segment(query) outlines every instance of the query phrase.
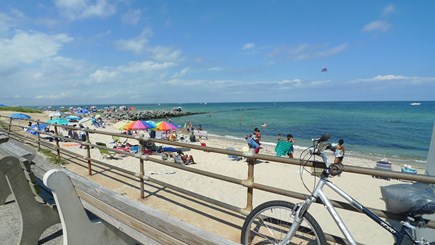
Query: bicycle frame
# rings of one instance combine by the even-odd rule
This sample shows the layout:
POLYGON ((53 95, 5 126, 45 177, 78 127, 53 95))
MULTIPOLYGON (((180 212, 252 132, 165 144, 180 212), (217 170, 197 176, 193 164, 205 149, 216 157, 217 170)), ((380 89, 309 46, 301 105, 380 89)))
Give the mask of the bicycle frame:
POLYGON ((311 196, 304 201, 299 207, 296 211, 296 216, 295 221, 289 231, 285 240, 288 240, 294 233, 297 229, 302 219, 303 214, 307 211, 310 206, 316 199, 320 199, 325 206, 347 240, 352 244, 356 244, 355 240, 329 200, 323 191, 323 187, 326 185, 341 196, 351 204, 355 208, 369 217, 389 232, 395 237, 395 244, 400 244, 406 236, 410 238, 416 244, 420 244, 416 242, 406 229, 406 228, 403 224, 400 231, 397 230, 389 224, 381 219, 375 214, 361 204, 338 187, 327 179, 329 178, 323 174, 320 179, 311 196))

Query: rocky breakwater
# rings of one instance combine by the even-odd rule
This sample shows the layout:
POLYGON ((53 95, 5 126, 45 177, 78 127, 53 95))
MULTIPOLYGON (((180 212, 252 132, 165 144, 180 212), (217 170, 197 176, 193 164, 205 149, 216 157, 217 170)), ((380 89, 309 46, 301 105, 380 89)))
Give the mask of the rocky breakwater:
POLYGON ((143 111, 119 111, 115 112, 111 111, 102 112, 101 115, 104 118, 111 120, 133 120, 131 121, 138 120, 144 120, 163 119, 167 120, 174 117, 178 117, 199 114, 205 114, 205 112, 187 112, 183 111, 165 110, 147 110, 143 111))

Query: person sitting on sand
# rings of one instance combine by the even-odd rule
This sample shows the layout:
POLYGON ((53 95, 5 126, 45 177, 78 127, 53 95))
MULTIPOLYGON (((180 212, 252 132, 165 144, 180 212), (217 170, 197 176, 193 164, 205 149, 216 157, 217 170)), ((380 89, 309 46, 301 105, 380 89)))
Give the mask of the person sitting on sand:
POLYGON ((174 157, 175 162, 181 164, 186 165, 195 164, 194 160, 192 155, 189 155, 185 154, 180 150, 178 150, 176 155, 174 157))
POLYGON ((189 136, 190 142, 196 142, 196 137, 193 131, 192 130, 190 137, 189 136))

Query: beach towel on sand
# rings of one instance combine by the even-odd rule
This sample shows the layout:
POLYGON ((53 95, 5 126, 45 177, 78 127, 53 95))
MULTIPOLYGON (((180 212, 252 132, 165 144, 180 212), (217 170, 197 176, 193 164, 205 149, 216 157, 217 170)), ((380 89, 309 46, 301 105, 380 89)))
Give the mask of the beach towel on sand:
POLYGON ((281 140, 279 140, 275 148, 276 156, 279 157, 283 155, 288 155, 288 154, 290 151, 292 146, 292 142, 281 140))

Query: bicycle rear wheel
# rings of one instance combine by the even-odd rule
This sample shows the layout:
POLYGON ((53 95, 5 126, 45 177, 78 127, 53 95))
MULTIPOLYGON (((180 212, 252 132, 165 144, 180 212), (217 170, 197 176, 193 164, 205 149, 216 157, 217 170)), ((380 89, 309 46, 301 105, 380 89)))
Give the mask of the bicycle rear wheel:
MULTIPOLYGON (((245 245, 258 244, 277 244, 283 240, 294 220, 294 215, 291 213, 295 205, 291 203, 283 201, 271 201, 262 204, 256 208, 249 214, 244 223, 242 230, 241 243, 245 245)), ((297 232, 290 240, 287 244, 326 244, 326 238, 320 226, 310 214, 307 211, 303 216, 303 220, 297 232)))

